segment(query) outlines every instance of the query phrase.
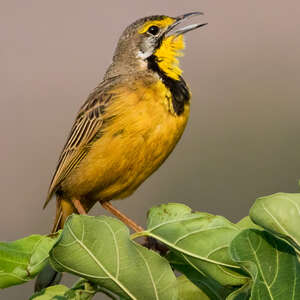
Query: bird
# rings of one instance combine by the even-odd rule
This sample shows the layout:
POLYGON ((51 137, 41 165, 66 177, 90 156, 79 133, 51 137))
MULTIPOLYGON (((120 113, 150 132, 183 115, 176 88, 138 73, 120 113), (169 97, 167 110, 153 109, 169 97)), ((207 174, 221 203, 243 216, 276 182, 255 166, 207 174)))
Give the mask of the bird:
POLYGON ((179 57, 183 55, 183 51, 185 47, 184 35, 208 23, 193 24, 182 26, 183 22, 192 17, 204 14, 200 12, 191 12, 175 17, 171 17, 164 15, 154 15, 139 19, 126 28, 119 39, 111 64, 108 68, 101 83, 90 94, 79 111, 58 161, 57 167, 50 185, 44 208, 56 194, 56 215, 52 233, 56 232, 63 227, 67 217, 73 213, 85 214, 98 202, 135 231, 141 231, 142 227, 111 205, 110 200, 124 199, 130 195, 154 172, 159 168, 172 151, 182 135, 189 117, 191 92, 182 75, 182 71, 179 65, 179 57))
POLYGON ((199 12, 190 12, 177 17, 172 17, 161 15, 146 17, 138 20, 126 28, 120 38, 115 51, 112 62, 104 76, 103 80, 88 97, 82 106, 77 115, 66 143, 60 155, 57 167, 50 185, 44 208, 55 193, 57 204, 56 217, 52 232, 62 228, 67 217, 73 213, 86 214, 98 201, 104 207, 116 215, 136 231, 142 230, 111 205, 109 201, 128 197, 162 164, 172 151, 179 140, 185 128, 189 115, 191 93, 183 78, 178 59, 182 54, 185 44, 183 35, 207 24, 205 23, 188 25, 180 28, 180 24, 190 17, 203 14, 199 12))

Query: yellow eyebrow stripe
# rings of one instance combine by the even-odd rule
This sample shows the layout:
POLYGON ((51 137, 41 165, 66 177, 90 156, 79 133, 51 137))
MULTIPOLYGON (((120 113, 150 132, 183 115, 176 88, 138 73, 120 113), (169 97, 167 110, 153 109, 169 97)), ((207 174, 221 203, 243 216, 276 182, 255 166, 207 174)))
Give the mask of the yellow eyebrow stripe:
POLYGON ((143 24, 143 25, 139 31, 140 34, 145 33, 149 28, 149 27, 153 26, 157 26, 161 28, 170 26, 172 24, 175 22, 175 19, 168 17, 163 18, 165 19, 159 20, 150 20, 143 24))

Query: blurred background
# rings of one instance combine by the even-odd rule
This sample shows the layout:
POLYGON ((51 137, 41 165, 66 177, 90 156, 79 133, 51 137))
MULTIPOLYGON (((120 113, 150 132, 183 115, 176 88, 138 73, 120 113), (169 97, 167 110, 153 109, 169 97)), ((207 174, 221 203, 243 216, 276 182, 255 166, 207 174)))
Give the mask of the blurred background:
MULTIPOLYGON (((1 201, 0 220, 0 240, 15 240, 34 233, 48 234, 54 218, 55 200, 46 209, 42 210, 48 187, 60 153, 70 129, 76 113, 87 96, 100 81, 111 60, 118 38, 125 27, 138 18, 154 14, 163 14, 174 16, 193 11, 204 11, 205 15, 197 19, 210 24, 186 36, 187 48, 181 63, 184 70, 184 77, 189 84, 193 93, 191 118, 183 137, 173 153, 158 171, 141 186, 135 194, 128 199, 113 203, 143 226, 148 208, 161 203, 182 202, 197 210, 223 215, 235 222, 248 214, 249 209, 257 197, 278 192, 299 192, 297 182, 300 177, 300 81, 300 5, 298 1, 239 1, 235 0, 219 1, 200 0, 188 1, 112 1, 106 2, 98 0, 82 1, 13 1, 0 1, 0 79, 1 89, 0 106, 1 163, 0 174, 1 201)), ((32 283, 0 291, 0 299, 27 299, 32 293, 32 283)), ((98 204, 90 213, 94 215, 105 214, 98 204)), ((108 299, 99 295, 94 299, 108 299)))

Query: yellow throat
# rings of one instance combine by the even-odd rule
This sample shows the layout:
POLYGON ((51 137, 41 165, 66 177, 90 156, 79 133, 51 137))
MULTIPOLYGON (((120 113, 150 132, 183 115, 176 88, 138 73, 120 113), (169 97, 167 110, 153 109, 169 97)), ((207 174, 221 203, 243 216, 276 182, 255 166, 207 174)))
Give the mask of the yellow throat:
POLYGON ((161 46, 156 50, 154 54, 157 58, 157 63, 160 69, 165 72, 166 75, 176 80, 179 80, 179 78, 182 73, 182 71, 179 66, 179 61, 177 57, 184 56, 182 51, 185 47, 184 39, 183 35, 176 36, 172 35, 163 40, 161 46))
MULTIPOLYGON (((176 58, 184 55, 182 51, 185 47, 184 38, 182 34, 178 35, 172 35, 164 37, 159 48, 158 47, 154 53, 156 61, 160 69, 169 77, 176 80, 179 80, 179 78, 182 73, 182 71, 179 66, 179 60, 176 58)), ((171 25, 175 22, 174 18, 166 17, 161 20, 147 21, 139 31, 141 34, 146 32, 152 26, 157 26, 161 28, 163 27, 167 27, 171 25)))

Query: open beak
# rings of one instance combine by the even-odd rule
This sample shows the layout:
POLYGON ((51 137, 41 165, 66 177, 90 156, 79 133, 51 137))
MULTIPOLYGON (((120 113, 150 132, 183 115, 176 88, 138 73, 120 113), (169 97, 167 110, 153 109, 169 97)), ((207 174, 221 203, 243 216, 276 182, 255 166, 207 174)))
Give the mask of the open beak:
POLYGON ((190 12, 192 13, 187 13, 182 15, 175 18, 175 22, 171 25, 169 27, 165 33, 165 34, 170 35, 176 35, 176 36, 187 33, 188 32, 206 25, 209 23, 193 24, 187 25, 183 27, 179 28, 177 27, 181 24, 188 19, 194 16, 200 15, 204 15, 203 14, 202 12, 190 12))

